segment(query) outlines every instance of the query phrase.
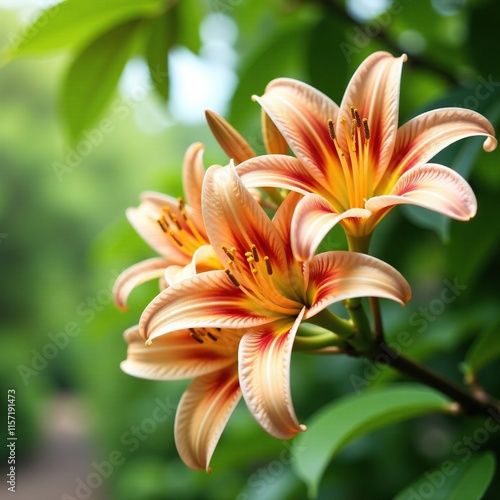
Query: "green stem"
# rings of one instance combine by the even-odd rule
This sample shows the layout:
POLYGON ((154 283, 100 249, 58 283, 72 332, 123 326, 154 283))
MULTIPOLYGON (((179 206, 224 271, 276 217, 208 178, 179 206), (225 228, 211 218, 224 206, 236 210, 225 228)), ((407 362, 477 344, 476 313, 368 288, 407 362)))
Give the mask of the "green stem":
POLYGON ((326 329, 334 333, 343 338, 351 337, 356 331, 352 321, 341 318, 333 313, 329 309, 324 309, 314 316, 308 319, 308 322, 326 329))
POLYGON ((294 341, 294 349, 304 351, 318 350, 327 347, 338 347, 342 351, 347 352, 349 349, 349 345, 333 333, 329 332, 329 333, 318 335, 313 337, 309 336, 304 337, 297 335, 294 341))

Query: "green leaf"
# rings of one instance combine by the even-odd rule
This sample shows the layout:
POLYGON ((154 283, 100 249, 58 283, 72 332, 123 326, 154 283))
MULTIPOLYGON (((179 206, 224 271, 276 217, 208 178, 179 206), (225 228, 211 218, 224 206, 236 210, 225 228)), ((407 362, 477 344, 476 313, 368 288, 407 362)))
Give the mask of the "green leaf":
POLYGON ((100 114, 112 95, 133 47, 134 36, 139 25, 139 21, 131 21, 116 27, 95 39, 72 63, 64 81, 60 101, 64 121, 70 133, 71 140, 76 140, 85 128, 90 126, 100 114))
POLYGON ((428 388, 412 384, 398 384, 400 385, 366 391, 359 395, 349 395, 325 407, 315 414, 308 425, 308 430, 297 437, 297 448, 303 450, 298 456, 294 465, 296 473, 307 483, 310 497, 316 497, 320 480, 328 464, 336 453, 348 443, 353 440, 383 427, 417 416, 436 411, 447 411, 449 407, 449 400, 440 394, 428 388))
POLYGON ((176 12, 179 27, 176 35, 176 44, 182 45, 189 49, 193 53, 198 54, 201 46, 201 40, 199 30, 202 22, 206 14, 206 10, 205 3, 198 0, 182 0, 175 5, 172 10, 176 12))
POLYGON ((435 500, 480 500, 483 496, 493 478, 496 466, 495 456, 489 452, 484 454, 473 456, 464 462, 465 458, 456 458, 443 461, 438 467, 426 472, 417 480, 398 494, 393 500, 410 500, 414 498, 431 498, 435 500))
POLYGON ((85 45, 100 34, 114 26, 136 18, 153 16, 162 12, 166 7, 164 0, 101 0, 97 3, 86 0, 67 0, 43 11, 39 17, 31 25, 24 29, 12 43, 6 55, 7 59, 19 55, 36 55, 55 50, 66 48, 74 49, 85 45))
POLYGON ((486 330, 475 340, 465 357, 465 361, 462 365, 463 372, 467 375, 477 374, 481 369, 489 364, 493 361, 500 358, 500 323, 497 323, 486 330))
POLYGON ((169 96, 169 82, 168 53, 174 42, 176 37, 176 17, 173 11, 171 10, 156 18, 147 26, 149 33, 146 50, 146 57, 152 81, 156 91, 166 102, 169 96))

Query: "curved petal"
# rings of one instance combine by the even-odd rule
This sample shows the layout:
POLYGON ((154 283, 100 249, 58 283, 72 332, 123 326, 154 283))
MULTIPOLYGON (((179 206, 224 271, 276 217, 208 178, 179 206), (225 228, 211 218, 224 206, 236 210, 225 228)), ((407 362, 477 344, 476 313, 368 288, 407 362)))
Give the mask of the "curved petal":
POLYGON ((143 193, 142 200, 138 208, 127 208, 126 215, 130 223, 145 242, 160 255, 167 256, 170 263, 173 264, 185 265, 190 259, 164 232, 158 222, 162 212, 162 207, 166 206, 175 212, 178 208, 178 201, 168 196, 157 193, 143 193))
POLYGON ((436 164, 425 164, 416 166, 406 172, 398 181, 389 195, 373 197, 366 202, 366 208, 375 212, 400 204, 410 204, 420 206, 458 220, 466 221, 475 216, 477 209, 477 202, 474 193, 469 185, 458 173, 447 167, 436 164))
POLYGON ((191 378, 215 372, 236 362, 237 356, 238 343, 244 331, 233 330, 211 331, 199 331, 180 330, 158 338, 148 346, 140 334, 139 327, 135 326, 125 331, 124 338, 128 344, 127 359, 119 365, 125 373, 137 377, 155 380, 177 380, 191 378))
POLYGON ((210 472, 209 463, 222 433, 229 419, 241 397, 241 392, 238 381, 237 368, 236 364, 218 372, 195 379, 189 386, 180 401, 175 420, 175 441, 178 452, 185 464, 194 469, 205 469, 210 472))
POLYGON ((300 261, 308 261, 312 259, 322 241, 329 231, 339 222, 344 219, 353 217, 360 218, 367 218, 372 214, 369 210, 358 208, 353 208, 341 213, 337 213, 333 206, 326 200, 320 196, 313 194, 309 194, 302 199, 298 204, 292 220, 291 235, 291 244, 293 253, 296 259, 300 261))
POLYGON ((194 143, 186 151, 184 158, 182 174, 183 184, 183 188, 187 203, 191 208, 193 213, 198 215, 201 220, 201 194, 203 179, 205 174, 205 170, 203 162, 204 145, 200 143, 194 143))
POLYGON ((300 194, 292 191, 285 198, 277 210, 272 220, 272 221, 284 244, 285 250, 287 257, 288 268, 294 267, 295 259, 292 252, 291 243, 292 236, 291 235, 291 226, 292 220, 297 204, 304 197, 300 194))
MULTIPOLYGON (((340 117, 351 123, 352 118, 350 106, 357 108, 361 119, 367 118, 370 131, 370 154, 372 164, 376 167, 375 177, 382 175, 386 168, 393 152, 398 126, 400 83, 402 65, 407 60, 407 56, 403 55, 397 58, 386 52, 381 51, 372 54, 364 60, 352 77, 342 100, 340 112, 340 117)), ((345 134, 336 134, 344 152, 349 150, 345 134)))
POLYGON ((264 155, 247 160, 236 167, 236 170, 242 181, 247 188, 262 187, 272 187, 288 189, 304 194, 314 192, 326 196, 330 196, 325 182, 321 184, 321 179, 316 178, 308 167, 307 167, 296 158, 285 155, 264 155))
POLYGON ((387 298, 405 304, 411 297, 411 290, 407 282, 401 274, 391 266, 374 257, 356 252, 334 251, 317 255, 310 261, 309 272, 309 298, 311 306, 305 315, 304 319, 310 318, 333 303, 356 297, 374 297, 387 298))
POLYGON ((305 164, 312 174, 324 180, 328 178, 327 172, 333 164, 337 166, 338 161, 334 146, 329 134, 328 123, 329 118, 336 122, 339 110, 338 106, 327 96, 310 86, 299 81, 287 78, 282 78, 271 81, 267 86, 263 97, 253 96, 254 100, 258 102, 274 122, 287 141, 295 155, 305 164))
POLYGON ((263 139, 267 153, 272 154, 276 154, 289 155, 289 149, 288 144, 276 125, 271 119, 264 109, 261 110, 261 124, 263 139))
POLYGON ((234 257, 239 266, 248 267, 246 252, 251 250, 252 245, 256 245, 256 249, 261 256, 268 256, 274 268, 283 273, 286 269, 286 256, 282 241, 268 216, 244 186, 233 165, 225 167, 213 166, 208 169, 203 188, 203 211, 205 223, 210 242, 222 263, 228 262, 228 255, 223 251, 222 246, 236 249, 234 257))
POLYGON ((159 294, 146 308, 142 315, 139 323, 141 334, 145 338, 152 340, 162 335, 181 329, 202 327, 227 328, 247 328, 268 323, 285 315, 260 307, 256 301, 248 297, 234 285, 224 271, 209 271, 183 280, 171 286, 159 294))
POLYGON ((232 125, 227 122, 223 117, 212 111, 206 109, 205 114, 207 122, 216 140, 228 156, 231 159, 237 164, 255 156, 256 154, 247 142, 232 125))
POLYGON ((239 354, 239 367, 240 383, 244 398, 250 411, 259 424, 270 434, 280 439, 288 439, 294 436, 297 432, 306 430, 305 426, 299 424, 293 408, 290 387, 290 365, 292 348, 296 332, 305 311, 305 307, 300 313, 294 323, 292 318, 270 324, 268 328, 251 331, 244 335, 240 343, 239 354))
POLYGON ((170 263, 162 258, 152 258, 140 262, 128 268, 119 275, 116 280, 113 287, 113 295, 116 306, 123 310, 127 309, 126 303, 129 295, 133 289, 143 283, 156 278, 160 278, 164 273, 166 268, 170 263))
POLYGON ((497 144, 494 130, 490 122, 477 112, 461 108, 445 108, 431 111, 422 114, 405 123, 398 131, 396 143, 390 168, 393 173, 392 182, 395 183, 398 177, 418 163, 425 163, 449 145, 461 139, 473 136, 486 136, 483 146, 484 150, 490 152, 496 148, 497 144))

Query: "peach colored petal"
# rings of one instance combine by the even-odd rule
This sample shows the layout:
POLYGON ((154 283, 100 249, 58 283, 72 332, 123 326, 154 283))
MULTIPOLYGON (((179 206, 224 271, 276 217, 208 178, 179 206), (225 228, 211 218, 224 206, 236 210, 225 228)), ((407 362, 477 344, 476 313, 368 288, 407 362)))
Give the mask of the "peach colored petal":
POLYGON ((325 196, 331 196, 325 183, 321 184, 321 179, 316 178, 306 166, 297 159, 293 157, 284 155, 265 155, 248 160, 237 166, 236 171, 247 188, 262 187, 272 187, 288 189, 304 194, 312 192, 316 192, 325 196))
POLYGON ((361 297, 374 297, 387 298, 405 304, 411 297, 411 290, 407 282, 401 274, 391 266, 374 257, 356 252, 333 251, 317 255, 310 261, 309 270, 309 298, 311 306, 305 315, 304 319, 310 318, 331 304, 350 298, 361 297))
POLYGON ((224 271, 209 271, 183 280, 171 286, 159 294, 147 307, 141 317, 139 326, 142 336, 151 340, 168 333, 187 328, 208 327, 229 328, 252 327, 270 322, 285 315, 264 308, 241 292, 231 281, 224 271))
POLYGON ((162 258, 152 258, 140 262, 128 268, 119 275, 114 284, 113 291, 114 300, 117 307, 123 310, 127 309, 126 303, 129 295, 136 287, 143 283, 156 278, 160 278, 164 273, 165 269, 168 265, 168 261, 162 258))
POLYGON ((292 348, 296 332, 304 313, 305 307, 297 317, 269 324, 267 328, 256 331, 251 331, 244 335, 240 343, 239 354, 239 367, 240 383, 245 401, 250 411, 259 424, 269 433, 278 439, 288 439, 293 437, 297 432, 305 430, 305 426, 299 424, 293 408, 290 386, 290 365, 292 348))
POLYGON ((127 359, 121 363, 122 370, 129 375, 142 378, 156 380, 178 380, 196 377, 214 372, 235 363, 236 359, 239 340, 244 332, 235 330, 209 331, 211 338, 203 331, 198 333, 194 332, 194 338, 189 330, 180 330, 158 338, 151 345, 147 345, 139 332, 139 328, 135 326, 125 331, 124 336, 128 344, 127 359))
POLYGON ((202 225, 201 220, 201 193, 203 180, 205 172, 203 161, 204 146, 200 143, 193 143, 187 150, 184 157, 183 168, 182 172, 183 186, 186 202, 191 208, 193 214, 198 214, 195 216, 197 225, 202 225))
POLYGON ((367 201, 366 207, 374 212, 400 204, 410 204, 420 206, 458 220, 466 221, 473 217, 477 210, 477 202, 474 193, 469 185, 458 173, 447 167, 436 164, 424 164, 415 166, 409 170, 401 177, 388 195, 374 197, 367 201))
POLYGON ((461 139, 473 136, 486 136, 483 146, 484 150, 490 152, 496 148, 497 144, 494 130, 490 122, 477 112, 460 108, 446 108, 430 111, 422 114, 407 122, 399 129, 390 169, 392 174, 392 180, 393 184, 398 177, 418 163, 425 163, 446 147, 461 139))
POLYGON ((210 472, 209 464, 215 448, 228 421, 241 397, 241 392, 238 381, 237 365, 234 365, 215 373, 203 376, 194 380, 183 395, 180 401, 175 420, 175 441, 179 454, 186 465, 194 469, 205 469, 210 472))
POLYGON ((254 100, 258 102, 273 121, 290 146, 295 155, 307 166, 313 176, 317 176, 319 183, 329 178, 327 172, 330 168, 338 168, 338 163, 333 144, 329 134, 328 123, 329 118, 336 122, 339 110, 338 106, 328 97, 314 88, 299 81, 287 78, 280 78, 269 83, 262 97, 253 96, 254 100))
MULTIPOLYGON (((393 151, 398 125, 400 82, 403 61, 407 59, 406 54, 396 58, 386 52, 380 51, 372 54, 364 60, 352 77, 342 100, 340 118, 345 118, 350 125, 352 118, 350 109, 351 105, 357 108, 361 119, 367 118, 370 131, 370 155, 377 172, 384 172, 388 164, 393 151)), ((338 134, 338 139, 344 151, 348 151, 347 141, 344 134, 338 134)))
POLYGON ((286 272, 286 256, 282 241, 268 216, 244 186, 234 167, 230 165, 226 167, 213 166, 208 169, 203 189, 203 211, 205 223, 210 242, 223 265, 230 260, 221 247, 236 248, 235 258, 241 267, 248 267, 246 252, 251 250, 252 245, 256 245, 257 250, 261 256, 268 256, 274 268, 279 272, 286 272))
POLYGON ((358 208, 349 209, 339 214, 332 205, 322 197, 315 194, 308 194, 298 204, 292 220, 291 233, 291 245, 293 253, 296 259, 300 261, 308 261, 312 259, 323 239, 334 226, 345 218, 367 218, 372 214, 369 210, 358 208))
POLYGON ((237 164, 255 156, 255 153, 251 147, 247 142, 232 125, 227 122, 223 117, 212 111, 206 109, 205 114, 207 122, 216 140, 228 156, 231 159, 237 164))

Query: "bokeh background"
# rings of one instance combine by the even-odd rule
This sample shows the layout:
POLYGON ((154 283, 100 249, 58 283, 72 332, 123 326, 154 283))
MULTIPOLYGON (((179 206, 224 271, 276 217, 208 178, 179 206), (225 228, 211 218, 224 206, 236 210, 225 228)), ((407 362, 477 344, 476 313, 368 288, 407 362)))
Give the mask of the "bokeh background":
MULTIPOLYGON (((500 4, 491 0, 380 0, 374 1, 300 0, 178 0, 172 39, 157 56, 169 78, 159 86, 151 81, 139 34, 118 72, 114 83, 106 75, 115 62, 80 74, 68 88, 69 68, 82 49, 81 31, 69 27, 54 47, 43 45, 27 27, 49 3, 33 0, 0 1, 0 47, 12 52, 21 37, 33 42, 0 67, 0 323, 0 380, 5 402, 7 387, 16 389, 17 467, 17 498, 39 500, 81 498, 122 500, 199 499, 306 499, 306 488, 294 473, 290 445, 265 435, 241 403, 228 424, 212 460, 213 473, 189 470, 179 459, 173 441, 174 409, 188 382, 164 383, 135 379, 120 372, 119 364, 127 354, 122 332, 137 321, 141 311, 157 291, 157 284, 146 284, 133 292, 128 313, 119 312, 112 303, 111 288, 115 278, 125 267, 154 254, 129 226, 124 214, 126 207, 137 205, 140 192, 150 189, 181 196, 180 174, 184 150, 195 141, 206 144, 205 165, 228 162, 204 121, 204 109, 212 109, 228 118, 256 150, 263 153, 259 106, 250 100, 273 78, 286 76, 303 79, 339 102, 350 76, 365 57, 377 49, 410 56, 403 69, 400 122, 433 107, 458 106, 482 112, 498 127, 500 119, 500 61, 497 44, 500 4), (81 110, 94 107, 85 118, 81 110)), ((482 335, 492 334, 492 355, 480 373, 480 382, 499 398, 499 308, 500 153, 484 154, 480 141, 468 139, 447 150, 438 160, 467 176, 479 200, 479 215, 468 224, 446 221, 421 210, 393 210, 376 232, 372 252, 398 268, 411 283, 415 297, 405 309, 383 304, 388 335, 395 338, 404 330, 415 340, 406 351, 461 383, 464 373, 459 369, 473 342, 482 335), (465 286, 449 305, 436 302, 449 282, 465 286)), ((389 427, 350 443, 332 462, 321 485, 319 499, 388 499, 425 472, 454 454, 454 445, 481 425, 481 420, 430 415, 389 427)), ((355 391, 358 376, 364 390, 396 379, 386 369, 367 377, 367 362, 345 357, 314 357, 296 353, 293 360, 292 383, 295 407, 303 423, 323 405, 355 391)), ((479 450, 499 450, 499 431, 477 446, 479 450)), ((337 230, 327 239, 328 248, 341 249, 346 244, 337 230)), ((500 485, 497 477, 484 498, 496 498, 500 485)), ((114 1, 95 2, 95 11, 110 9, 114 1)), ((7 452, 2 445, 2 474, 6 470, 7 452)))

